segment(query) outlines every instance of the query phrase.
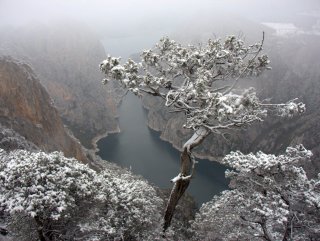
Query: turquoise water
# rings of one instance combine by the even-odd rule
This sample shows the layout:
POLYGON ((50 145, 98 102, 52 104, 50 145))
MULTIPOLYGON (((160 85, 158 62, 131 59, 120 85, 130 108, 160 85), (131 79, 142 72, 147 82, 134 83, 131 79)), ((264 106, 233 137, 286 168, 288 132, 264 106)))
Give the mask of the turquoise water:
MULTIPOLYGON (((98 153, 102 158, 116 163, 121 166, 129 168, 132 172, 143 176, 150 182, 162 188, 172 188, 170 180, 179 173, 179 159, 180 153, 169 144, 159 138, 160 133, 154 131, 147 127, 147 114, 141 105, 139 98, 133 95, 128 94, 123 101, 119 110, 119 121, 121 133, 111 134, 97 143, 100 150, 98 153)), ((196 167, 196 173, 189 187, 188 191, 195 199, 199 205, 212 199, 213 196, 228 188, 228 181, 225 179, 224 174, 226 167, 218 163, 200 159, 196 167)))

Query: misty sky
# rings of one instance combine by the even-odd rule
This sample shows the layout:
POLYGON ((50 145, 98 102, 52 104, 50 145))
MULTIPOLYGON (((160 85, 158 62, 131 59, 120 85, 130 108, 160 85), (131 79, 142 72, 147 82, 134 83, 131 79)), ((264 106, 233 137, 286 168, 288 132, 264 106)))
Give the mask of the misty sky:
POLYGON ((41 22, 45 23, 52 20, 68 19, 77 20, 94 28, 101 39, 107 39, 109 46, 117 45, 119 54, 123 54, 128 51, 135 52, 143 46, 147 46, 154 42, 164 35, 169 35, 183 28, 187 31, 189 26, 202 21, 210 25, 210 21, 214 21, 213 26, 217 27, 217 23, 220 17, 211 19, 212 16, 224 16, 222 21, 227 22, 229 16, 240 16, 252 21, 259 22, 291 22, 295 19, 301 17, 305 12, 319 14, 320 12, 320 0, 314 0, 201 0, 0 0, 0 26, 9 24, 21 26, 31 22, 41 22), (124 39, 131 42, 131 46, 135 46, 135 49, 130 50, 125 48, 132 48, 125 42, 120 42, 124 39))
POLYGON ((72 18, 80 20, 89 24, 94 24, 98 26, 106 26, 112 30, 112 34, 116 33, 121 34, 129 33, 134 31, 145 32, 176 27, 185 21, 201 16, 201 14, 216 14, 220 12, 227 14, 237 14, 258 21, 277 21, 293 18, 295 14, 310 10, 316 10, 320 11, 320 0, 269 0, 265 1, 259 0, 157 0, 0 0, 0 14, 1 24, 8 23, 22 24, 26 22, 35 20, 46 21, 52 18, 72 18))

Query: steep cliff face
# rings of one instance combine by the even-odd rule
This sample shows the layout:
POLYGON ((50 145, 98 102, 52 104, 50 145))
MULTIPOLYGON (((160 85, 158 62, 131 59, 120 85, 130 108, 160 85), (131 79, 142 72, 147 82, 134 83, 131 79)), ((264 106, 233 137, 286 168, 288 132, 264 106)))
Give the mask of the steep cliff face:
POLYGON ((74 157, 86 163, 88 161, 84 153, 80 144, 66 132, 58 112, 52 105, 52 100, 44 88, 36 78, 31 68, 26 64, 18 62, 10 58, 2 58, 0 60, 0 123, 8 128, 12 129, 43 150, 49 152, 58 150, 63 151, 66 156, 70 157, 74 157))
POLYGON ((116 119, 117 115, 117 105, 120 100, 121 90, 111 83, 107 87, 101 84, 102 76, 99 70, 99 64, 105 57, 104 49, 99 41, 97 36, 82 24, 69 21, 64 21, 60 23, 37 24, 25 26, 18 29, 7 31, 0 38, 0 48, 2 53, 21 59, 30 64, 52 98, 65 124, 72 130, 74 134, 86 147, 91 148, 91 141, 96 135, 110 132, 117 131, 118 127, 116 119))

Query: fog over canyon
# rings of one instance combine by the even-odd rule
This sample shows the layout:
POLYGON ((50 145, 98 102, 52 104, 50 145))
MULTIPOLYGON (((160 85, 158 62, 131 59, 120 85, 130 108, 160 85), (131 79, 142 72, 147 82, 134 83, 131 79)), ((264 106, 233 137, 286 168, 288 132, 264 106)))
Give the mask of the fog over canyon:
MULTIPOLYGON (((14 191, 5 193, 4 183, 0 188, 0 240, 8 241, 19 240, 75 240, 144 240, 163 240, 161 235, 166 235, 167 240, 231 240, 238 226, 254 227, 242 236, 243 240, 254 235, 259 240, 275 240, 289 235, 289 221, 302 228, 297 231, 290 231, 292 236, 300 240, 308 236, 312 241, 320 237, 319 219, 308 205, 314 205, 320 201, 310 192, 319 193, 320 147, 320 5, 318 0, 295 1, 219 0, 136 1, 36 0, 1 0, 0 8, 0 182, 10 180, 3 171, 15 157, 28 161, 29 156, 44 156, 48 162, 55 159, 67 172, 62 175, 66 180, 73 175, 94 172, 95 189, 86 200, 72 197, 77 203, 67 207, 56 207, 55 212, 66 215, 61 219, 54 220, 46 211, 41 220, 39 213, 19 213, 21 208, 9 213, 6 201, 14 191), (171 227, 163 234, 162 218, 172 186, 170 180, 178 175, 186 142, 193 134, 193 130, 184 127, 188 113, 169 111, 164 100, 154 93, 135 96, 115 80, 111 80, 105 85, 101 84, 105 77, 99 69, 100 63, 110 56, 121 57, 119 65, 125 63, 128 58, 140 63, 142 51, 154 48, 162 37, 168 37, 185 46, 193 45, 200 49, 206 46, 208 39, 225 39, 229 34, 243 40, 246 45, 263 42, 262 52, 269 56, 271 70, 265 71, 257 77, 245 77, 236 88, 235 92, 252 86, 261 100, 274 103, 285 103, 296 98, 307 106, 305 113, 290 117, 268 116, 263 122, 255 122, 243 128, 223 130, 223 135, 212 133, 192 151, 197 161, 187 192, 177 206, 171 227), (226 195, 240 191, 243 198, 250 194, 245 182, 252 180, 252 193, 257 190, 262 199, 275 190, 269 190, 267 179, 283 182, 294 175, 289 173, 278 178, 279 173, 291 171, 296 174, 299 168, 302 179, 305 170, 310 191, 305 194, 305 200, 312 196, 308 204, 289 205, 292 200, 287 200, 285 195, 275 202, 284 203, 277 213, 264 213, 265 217, 277 217, 265 223, 260 220, 250 226, 250 214, 242 216, 224 231, 222 227, 231 216, 220 214, 225 209, 240 212, 234 203, 227 207, 236 195, 225 199, 226 195), (226 165, 226 155, 239 150, 244 154, 263 152, 276 155, 271 161, 298 156, 299 162, 275 171, 276 165, 267 170, 272 173, 257 168, 247 172, 252 174, 248 179, 238 176, 225 177, 225 170, 231 169, 240 175, 243 170, 238 171, 237 166, 226 165), (72 172, 68 163, 72 157, 87 165, 85 170, 72 172), (294 154, 288 152, 287 147, 294 147, 301 144, 312 152, 312 156, 300 146, 294 154), (290 206, 297 209, 295 216, 286 209, 290 206), (282 225, 278 230, 274 229, 274 219, 282 225), (311 210, 306 216, 300 216, 302 210, 311 210), (55 228, 59 229, 59 237, 51 231, 55 228), (263 185, 256 184, 264 174, 263 185), (296 220, 309 220, 305 226, 296 220), (62 154, 51 154, 56 151, 62 154)), ((26 200, 33 195, 31 189, 26 194, 26 200)), ((36 172, 41 166, 41 162, 34 167, 36 172)), ((30 211, 36 204, 26 207, 30 211)), ((21 178, 11 180, 30 180, 21 178)))

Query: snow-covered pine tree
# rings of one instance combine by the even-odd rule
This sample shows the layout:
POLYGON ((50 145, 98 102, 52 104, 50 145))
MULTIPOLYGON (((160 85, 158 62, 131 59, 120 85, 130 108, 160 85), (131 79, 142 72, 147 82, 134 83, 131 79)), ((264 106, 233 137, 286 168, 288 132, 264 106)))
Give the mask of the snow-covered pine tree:
POLYGON ((295 240, 299 241, 308 240, 320 240, 320 173, 316 179, 309 179, 300 164, 309 160, 312 154, 301 145, 294 147, 288 147, 285 154, 277 156, 260 152, 256 154, 252 154, 245 155, 240 152, 234 152, 228 155, 224 159, 224 163, 231 167, 233 171, 227 171, 225 175, 231 179, 232 190, 225 191, 219 196, 214 197, 212 201, 203 204, 192 225, 195 235, 196 240, 264 240, 272 241, 279 240, 295 240))
POLYGON ((270 111, 280 116, 291 116, 295 114, 304 112, 305 108, 304 104, 297 103, 296 99, 280 104, 272 104, 258 98, 253 88, 242 90, 237 89, 239 81, 246 77, 257 76, 270 67, 267 55, 261 54, 264 40, 263 34, 262 42, 246 46, 242 40, 234 36, 230 36, 225 39, 209 40, 206 45, 192 46, 193 45, 184 46, 166 37, 161 39, 159 43, 152 49, 144 51, 141 55, 141 63, 137 63, 130 59, 122 65, 120 59, 110 56, 100 64, 100 68, 106 77, 102 82, 105 83, 112 79, 119 81, 123 86, 137 95, 148 94, 159 97, 164 101, 166 106, 173 112, 181 112, 185 114, 185 123, 183 127, 193 130, 194 134, 184 145, 181 155, 181 167, 180 172, 172 181, 174 185, 168 203, 164 219, 164 231, 169 227, 176 206, 180 198, 186 190, 193 175, 195 166, 195 160, 192 154, 192 149, 200 144, 211 133, 222 135, 225 129, 240 128, 246 126, 256 121, 262 121, 270 111))
POLYGON ((66 225, 71 219, 75 219, 75 214, 85 213, 84 208, 89 206, 98 195, 101 184, 96 177, 96 172, 74 159, 64 157, 62 153, 58 152, 54 152, 49 154, 42 152, 31 152, 24 150, 17 150, 8 153, 0 148, 0 208, 9 213, 15 223, 17 235, 29 225, 31 229, 21 234, 22 236, 31 235, 26 240, 39 240, 43 241, 52 240, 56 240, 63 235, 60 231, 62 231, 61 226, 66 225))

